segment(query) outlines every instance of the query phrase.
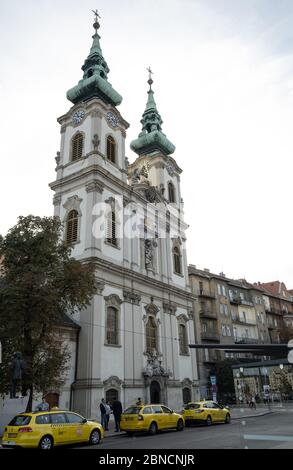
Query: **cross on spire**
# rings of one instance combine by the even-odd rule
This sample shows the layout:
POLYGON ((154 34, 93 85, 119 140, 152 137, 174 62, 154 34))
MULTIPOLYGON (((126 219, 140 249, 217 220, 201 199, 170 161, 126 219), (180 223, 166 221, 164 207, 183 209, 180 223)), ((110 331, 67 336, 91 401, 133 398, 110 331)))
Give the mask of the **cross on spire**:
POLYGON ((95 21, 93 25, 93 26, 95 30, 95 34, 97 34, 97 30, 99 29, 100 25, 98 19, 99 18, 100 20, 101 16, 99 14, 97 8, 96 10, 92 10, 92 12, 95 16, 95 21))
POLYGON ((153 73, 150 66, 147 68, 148 73, 149 71, 149 75, 148 84, 150 85, 150 89, 153 82, 152 77, 150 77, 154 74, 153 73))

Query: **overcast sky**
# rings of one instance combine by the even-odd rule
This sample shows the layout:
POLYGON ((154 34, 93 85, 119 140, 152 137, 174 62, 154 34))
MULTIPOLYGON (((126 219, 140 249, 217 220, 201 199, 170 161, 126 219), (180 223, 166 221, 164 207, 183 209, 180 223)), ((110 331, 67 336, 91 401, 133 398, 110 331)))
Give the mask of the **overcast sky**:
POLYGON ((11 0, 0 3, 0 42, 1 46, 0 75, 1 182, 0 189, 1 213, 0 233, 4 234, 16 223, 18 215, 53 215, 52 193, 47 184, 55 179, 55 156, 60 144, 59 125, 55 119, 69 110, 71 103, 66 100, 66 91, 77 83, 82 76, 81 66, 91 47, 93 30, 91 10, 97 8, 102 18, 100 31, 102 50, 110 68, 109 81, 124 98, 119 110, 130 125, 127 137, 127 156, 131 162, 135 157, 128 144, 140 131, 140 121, 147 97, 147 65, 152 67, 156 103, 164 122, 163 131, 176 146, 175 159, 183 171, 181 182, 185 208, 185 219, 190 225, 188 232, 188 262, 217 273, 223 271, 229 277, 244 277, 251 282, 258 281, 282 280, 293 289, 292 231, 293 125, 293 0, 99 0, 96 4, 91 0, 28 0, 24 1, 11 0))

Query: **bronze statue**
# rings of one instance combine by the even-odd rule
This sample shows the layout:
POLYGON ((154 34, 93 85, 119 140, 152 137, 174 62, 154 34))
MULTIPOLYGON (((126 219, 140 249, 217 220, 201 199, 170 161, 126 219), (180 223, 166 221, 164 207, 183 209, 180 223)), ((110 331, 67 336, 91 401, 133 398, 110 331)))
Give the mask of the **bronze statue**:
POLYGON ((17 398, 16 396, 16 392, 19 387, 20 387, 23 377, 23 373, 25 369, 25 363, 20 352, 15 352, 13 358, 13 360, 11 366, 11 383, 10 398, 17 398))

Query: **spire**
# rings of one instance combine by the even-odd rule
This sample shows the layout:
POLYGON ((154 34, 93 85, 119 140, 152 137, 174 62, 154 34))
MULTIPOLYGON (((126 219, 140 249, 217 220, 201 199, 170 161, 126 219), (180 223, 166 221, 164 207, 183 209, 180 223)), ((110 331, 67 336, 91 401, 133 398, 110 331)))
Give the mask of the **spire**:
POLYGON ((95 16, 95 20, 93 26, 95 30, 95 34, 92 36, 93 42, 89 54, 82 67, 83 73, 84 71, 83 77, 78 83, 78 85, 67 91, 67 98, 75 104, 93 97, 98 97, 102 99, 106 102, 116 106, 120 104, 123 98, 116 92, 108 81, 107 76, 110 70, 105 59, 104 59, 100 43, 101 38, 98 33, 100 26, 98 19, 100 17, 97 10, 92 10, 95 16))
POLYGON ((131 142, 130 146, 132 150, 139 154, 146 153, 150 153, 155 150, 159 150, 166 154, 170 154, 175 151, 175 147, 166 137, 162 130, 162 119, 158 111, 154 97, 154 92, 152 88, 153 81, 151 77, 153 73, 150 67, 148 69, 149 74, 149 78, 147 82, 149 84, 148 97, 145 110, 140 121, 142 125, 142 130, 137 139, 131 142))

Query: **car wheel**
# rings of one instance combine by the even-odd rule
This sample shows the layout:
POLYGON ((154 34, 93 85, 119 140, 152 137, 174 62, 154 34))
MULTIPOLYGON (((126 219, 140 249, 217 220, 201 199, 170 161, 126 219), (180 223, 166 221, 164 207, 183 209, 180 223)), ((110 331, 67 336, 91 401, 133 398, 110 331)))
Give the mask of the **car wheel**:
POLYGON ((149 433, 150 435, 154 435, 156 434, 158 430, 156 422, 152 422, 149 428, 149 433))
POLYGON ((229 413, 227 413, 225 420, 225 424, 230 424, 231 420, 231 417, 229 413))
POLYGON ((133 435, 133 432, 129 431, 126 431, 126 434, 130 437, 134 436, 133 435))
POLYGON ((181 430, 182 432, 184 428, 184 424, 182 419, 179 419, 177 423, 177 425, 176 430, 180 432, 181 430))
POLYGON ((40 449, 49 450, 53 448, 53 441, 52 437, 48 436, 43 436, 40 441, 39 443, 39 447, 40 449))
POLYGON ((95 445, 99 444, 100 440, 100 434, 99 430, 95 429, 91 432, 89 440, 89 442, 90 445, 95 445))
POLYGON ((212 419, 210 415, 209 415, 206 420, 206 424, 207 426, 211 426, 212 424, 212 419))

